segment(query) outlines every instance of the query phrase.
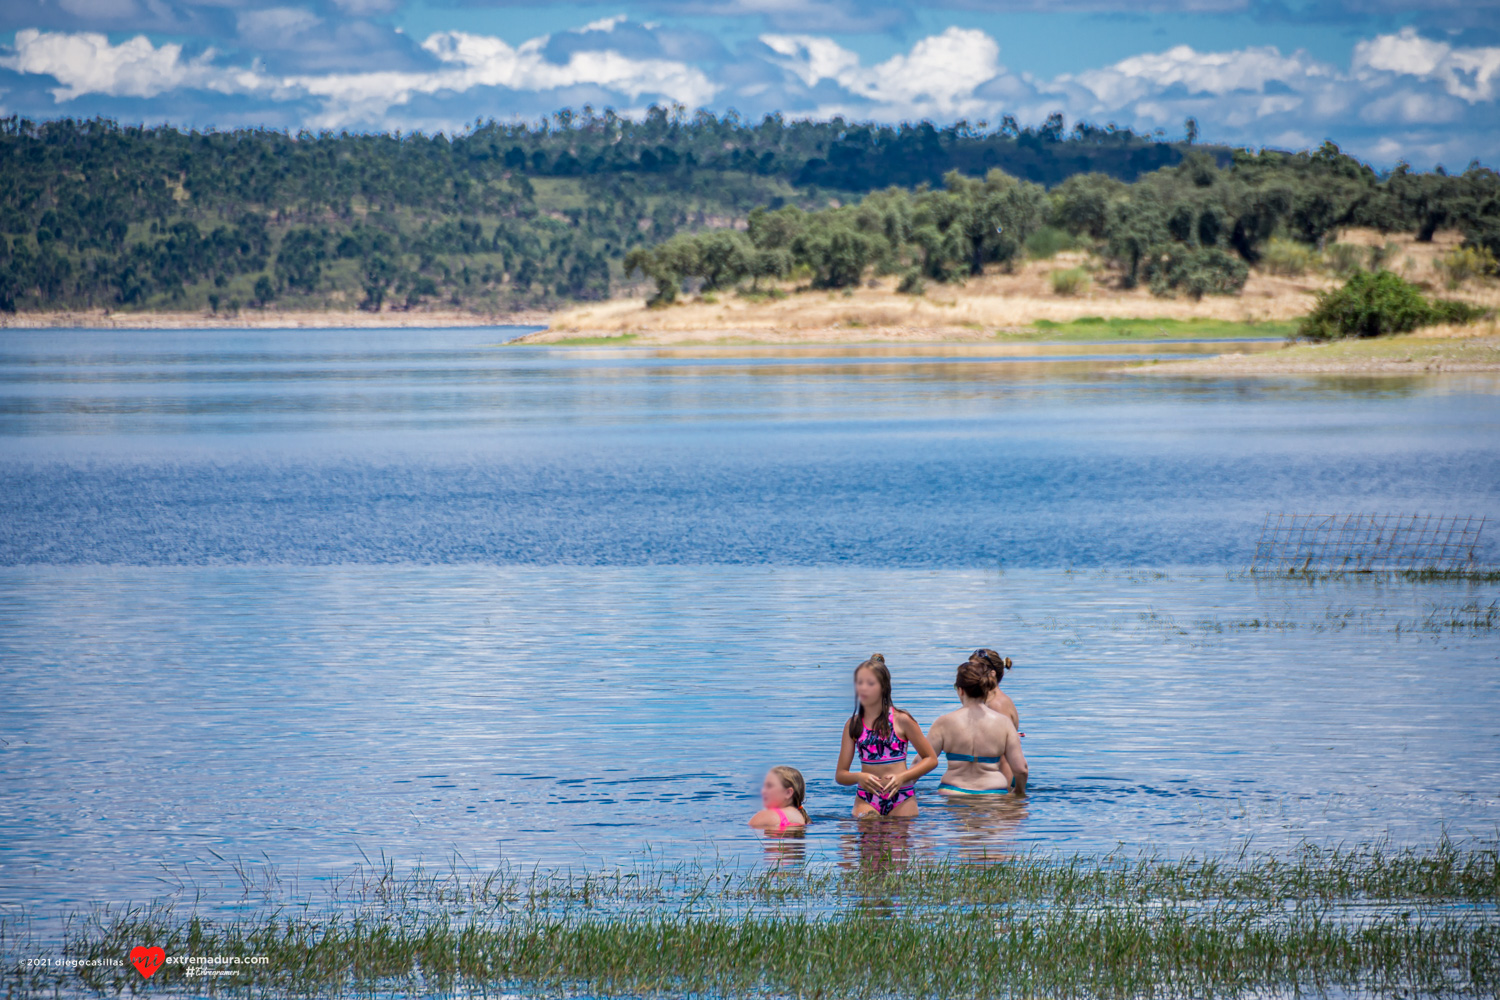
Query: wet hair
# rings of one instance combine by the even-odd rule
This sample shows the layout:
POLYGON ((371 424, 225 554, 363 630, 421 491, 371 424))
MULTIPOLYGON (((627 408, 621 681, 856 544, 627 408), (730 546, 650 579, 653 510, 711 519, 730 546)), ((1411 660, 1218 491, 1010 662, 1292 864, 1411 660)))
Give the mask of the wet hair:
POLYGON ((1012 669, 1012 660, 1007 657, 1001 657, 996 651, 986 648, 976 649, 970 656, 969 662, 979 664, 990 670, 993 675, 996 687, 1000 684, 1006 671, 1012 669))
MULTIPOLYGON (((880 738, 888 738, 892 735, 889 716, 894 711, 901 711, 893 706, 891 676, 882 654, 874 653, 871 657, 855 668, 854 674, 856 678, 861 670, 870 670, 880 685, 882 693, 882 708, 875 722, 871 728, 880 738)), ((864 710, 862 704, 856 699, 854 710, 847 727, 848 736, 852 739, 858 739, 864 727, 864 710)))
POLYGON ((803 805, 805 797, 805 781, 800 771, 790 766, 780 765, 771 768, 771 773, 775 774, 792 796, 791 806, 801 813, 804 823, 811 821, 803 805))
POLYGON ((987 665, 971 659, 958 666, 955 683, 955 687, 965 695, 971 698, 983 700, 996 688, 996 679, 994 671, 987 665))

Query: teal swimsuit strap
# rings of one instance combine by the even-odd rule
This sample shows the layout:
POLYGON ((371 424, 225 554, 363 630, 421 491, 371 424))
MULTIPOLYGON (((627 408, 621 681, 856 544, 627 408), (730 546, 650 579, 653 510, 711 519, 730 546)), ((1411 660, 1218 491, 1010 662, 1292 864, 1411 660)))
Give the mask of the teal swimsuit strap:
POLYGON ((998 763, 1001 759, 1000 757, 976 756, 949 751, 945 751, 945 754, 950 761, 954 760, 967 762, 998 763))
POLYGON ((945 790, 968 795, 989 794, 1007 794, 1012 790, 1008 788, 992 789, 966 789, 945 783, 940 783, 938 787, 941 790, 945 790))

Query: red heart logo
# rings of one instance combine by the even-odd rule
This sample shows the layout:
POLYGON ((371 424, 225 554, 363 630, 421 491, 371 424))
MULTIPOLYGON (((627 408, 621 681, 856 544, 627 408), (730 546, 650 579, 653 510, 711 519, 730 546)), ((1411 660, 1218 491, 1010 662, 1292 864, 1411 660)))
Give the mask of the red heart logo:
POLYGON ((164 948, 156 947, 137 946, 130 951, 130 960, 144 978, 149 978, 163 965, 166 958, 164 948))

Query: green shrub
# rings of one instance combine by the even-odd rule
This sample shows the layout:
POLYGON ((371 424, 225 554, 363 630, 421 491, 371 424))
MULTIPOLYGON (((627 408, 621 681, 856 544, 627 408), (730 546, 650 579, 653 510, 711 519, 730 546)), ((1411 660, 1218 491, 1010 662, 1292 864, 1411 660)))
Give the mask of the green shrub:
POLYGON ((1485 314, 1486 310, 1465 303, 1448 300, 1428 301, 1416 286, 1389 271, 1371 273, 1361 271, 1352 275, 1340 289, 1319 293, 1317 307, 1302 321, 1298 331, 1299 336, 1314 340, 1328 340, 1349 337, 1371 337, 1408 332, 1419 327, 1439 323, 1469 323, 1485 314))
POLYGON ((1236 294, 1241 291, 1248 277, 1248 266, 1240 257, 1216 247, 1198 248, 1181 245, 1171 245, 1152 253, 1145 266, 1145 274, 1154 295, 1167 296, 1181 290, 1196 300, 1207 294, 1236 294))
POLYGON ((925 281, 919 269, 913 268, 908 270, 903 274, 897 287, 897 293, 922 296, 925 292, 925 281))
POLYGON ((1448 299, 1434 299, 1432 303, 1433 313, 1433 323, 1450 324, 1464 324, 1471 323, 1489 314, 1490 310, 1465 302, 1448 299))
POLYGON ((1318 260, 1317 252, 1312 246, 1293 240, 1272 237, 1267 243, 1261 259, 1262 266, 1270 274, 1286 276, 1300 276, 1315 266, 1318 260))
POLYGON ((1052 271, 1049 276, 1052 290, 1054 294, 1068 296, 1085 294, 1091 289, 1091 277, 1083 268, 1070 268, 1052 271))
POLYGON ((1054 257, 1057 253, 1080 248, 1084 243, 1065 230, 1052 226, 1042 226, 1028 236, 1025 242, 1025 251, 1030 258, 1039 260, 1054 257))

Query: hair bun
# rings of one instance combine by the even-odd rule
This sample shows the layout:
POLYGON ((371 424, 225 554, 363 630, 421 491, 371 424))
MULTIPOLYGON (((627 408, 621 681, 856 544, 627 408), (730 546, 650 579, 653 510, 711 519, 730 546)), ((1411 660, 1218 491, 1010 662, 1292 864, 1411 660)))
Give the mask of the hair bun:
POLYGON ((997 680, 1003 676, 1004 672, 1012 668, 1014 662, 1008 657, 1002 657, 996 651, 986 648, 982 648, 974 651, 969 657, 970 661, 981 664, 989 668, 995 675, 997 680))
POLYGON ((882 653, 876 652, 869 657, 869 662, 876 663, 883 665, 886 663, 882 653))
POLYGON ((988 665, 970 658, 958 666, 954 686, 969 697, 981 700, 987 698, 989 693, 995 689, 997 681, 994 673, 988 665))

